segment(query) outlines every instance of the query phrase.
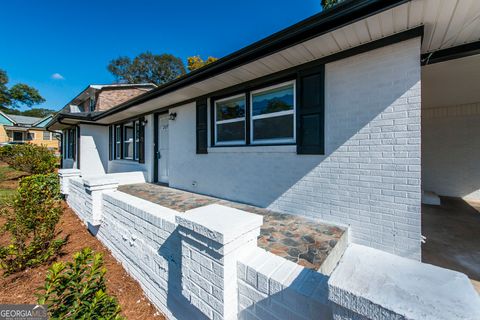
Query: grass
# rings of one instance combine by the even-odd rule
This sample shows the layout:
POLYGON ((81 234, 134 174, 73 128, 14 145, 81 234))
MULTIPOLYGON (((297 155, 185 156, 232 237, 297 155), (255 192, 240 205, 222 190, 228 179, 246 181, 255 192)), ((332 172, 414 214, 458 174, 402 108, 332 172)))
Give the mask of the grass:
POLYGON ((24 172, 18 171, 12 168, 5 163, 0 163, 0 206, 5 203, 5 201, 12 198, 15 193, 18 186, 18 179, 26 175, 24 172))

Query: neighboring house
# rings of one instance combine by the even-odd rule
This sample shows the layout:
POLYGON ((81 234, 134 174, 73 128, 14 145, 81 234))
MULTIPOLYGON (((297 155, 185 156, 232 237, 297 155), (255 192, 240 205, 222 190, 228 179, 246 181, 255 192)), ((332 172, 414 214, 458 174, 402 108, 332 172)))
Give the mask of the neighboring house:
MULTIPOLYGON (((120 84, 98 85, 90 85, 80 93, 56 114, 54 121, 61 125, 61 119, 65 117, 79 119, 88 118, 114 107, 137 96, 143 94, 156 87, 154 84, 144 83, 146 84, 120 84)), ((65 168, 79 167, 76 161, 77 136, 80 132, 80 126, 66 126, 71 128, 63 131, 62 148, 63 152, 62 159, 62 166, 65 168)))
POLYGON ((53 114, 43 118, 18 115, 13 115, 0 112, 0 143, 5 142, 29 143, 46 146, 50 149, 57 151, 59 150, 60 139, 59 134, 47 130, 46 125, 53 118, 53 114))
POLYGON ((345 1, 333 9, 318 14, 229 55, 211 64, 134 98, 106 109, 97 106, 103 92, 92 85, 67 106, 72 113, 60 112, 48 125, 48 129, 63 130, 65 166, 79 168, 85 178, 118 172, 142 171, 148 181, 166 183, 172 187, 252 204, 287 213, 306 216, 350 227, 350 241, 418 260, 421 255, 421 205, 422 189, 446 196, 462 197, 480 200, 480 91, 478 87, 480 80, 480 2, 427 0, 405 1, 345 1), (91 107, 90 91, 95 92, 95 107, 91 107))

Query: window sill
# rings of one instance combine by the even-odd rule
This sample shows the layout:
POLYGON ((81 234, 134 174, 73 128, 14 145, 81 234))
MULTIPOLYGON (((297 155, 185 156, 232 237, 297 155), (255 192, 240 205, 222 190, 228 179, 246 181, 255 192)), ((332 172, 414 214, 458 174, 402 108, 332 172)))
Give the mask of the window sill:
POLYGON ((220 146, 210 147, 207 149, 208 153, 296 153, 296 145, 275 145, 265 146, 257 145, 259 146, 251 145, 249 146, 220 146))
POLYGON ((128 159, 111 159, 113 160, 109 160, 109 162, 118 163, 122 163, 135 164, 139 164, 139 161, 138 160, 128 159))

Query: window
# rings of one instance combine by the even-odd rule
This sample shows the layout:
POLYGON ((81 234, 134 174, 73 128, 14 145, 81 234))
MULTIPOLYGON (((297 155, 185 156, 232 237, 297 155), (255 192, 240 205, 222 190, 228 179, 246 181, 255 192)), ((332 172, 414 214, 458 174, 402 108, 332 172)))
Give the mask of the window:
POLYGON ((68 159, 72 159, 74 157, 75 147, 75 129, 69 129, 65 131, 64 136, 64 148, 65 146, 64 154, 64 158, 68 159))
POLYGON ((43 140, 51 140, 51 132, 47 131, 43 131, 43 140))
POLYGON ((134 153, 134 124, 135 123, 131 122, 123 125, 124 132, 123 136, 124 138, 123 145, 124 159, 133 159, 134 153))
POLYGON ((295 82, 290 82, 251 92, 250 102, 251 118, 251 123, 250 127, 252 144, 259 143, 284 143, 295 142, 295 82))
POLYGON ((14 131, 13 134, 13 141, 23 141, 23 134, 22 132, 18 132, 14 131))
POLYGON ((135 139, 134 158, 134 160, 138 160, 139 158, 140 140, 140 123, 139 121, 135 121, 134 123, 135 131, 135 135, 134 133, 135 139))
POLYGON ((212 145, 220 146, 294 144, 296 143, 296 82, 294 80, 251 91, 247 90, 244 94, 218 100, 212 99, 214 101, 211 110, 214 115, 212 120, 213 124, 212 129, 214 133, 212 137, 212 145))
POLYGON ((92 96, 89 100, 89 111, 91 112, 95 111, 95 100, 92 96))
POLYGON ((141 145, 143 142, 142 136, 144 131, 142 126, 145 122, 137 118, 136 120, 111 126, 110 132, 110 159, 119 159, 134 160, 143 163, 144 159, 141 154, 141 145))
POLYGON ((232 145, 237 144, 245 144, 245 95, 241 95, 239 96, 231 97, 215 101, 215 144, 219 145, 226 144, 232 145))
POLYGON ((32 132, 28 133, 27 134, 27 140, 28 140, 30 141, 35 139, 35 133, 30 133, 32 132))
POLYGON ((120 125, 116 125, 115 128, 115 159, 121 159, 121 127, 120 125))

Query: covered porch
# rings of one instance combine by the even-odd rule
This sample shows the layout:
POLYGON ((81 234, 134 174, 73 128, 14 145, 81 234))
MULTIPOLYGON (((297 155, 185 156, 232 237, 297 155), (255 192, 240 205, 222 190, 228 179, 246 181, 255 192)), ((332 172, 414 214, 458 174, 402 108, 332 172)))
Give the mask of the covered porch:
MULTIPOLYGON (((465 273, 469 277, 480 293, 480 127, 480 59, 477 42, 476 49, 472 46, 472 50, 463 52, 457 49, 447 49, 431 55, 424 55, 422 71, 422 141, 422 188, 424 195, 422 210, 422 233, 424 240, 422 247, 422 261, 428 263, 465 273)), ((468 49, 468 45, 462 47, 468 49)))
POLYGON ((258 246, 263 249, 307 268, 321 271, 328 273, 335 265, 348 244, 347 233, 346 229, 338 226, 330 225, 306 218, 298 216, 275 212, 266 209, 180 190, 161 185, 148 183, 120 185, 118 190, 168 208, 182 212, 213 204, 219 204, 263 216, 263 223, 258 240, 258 246))

